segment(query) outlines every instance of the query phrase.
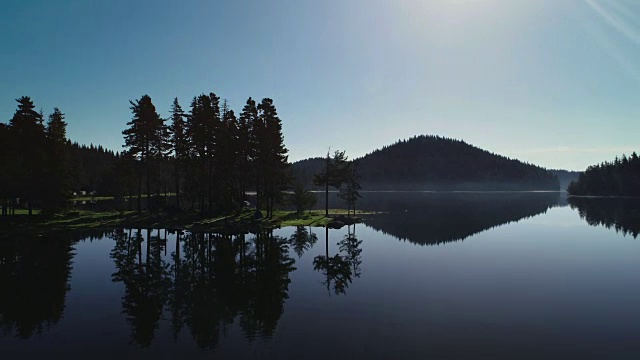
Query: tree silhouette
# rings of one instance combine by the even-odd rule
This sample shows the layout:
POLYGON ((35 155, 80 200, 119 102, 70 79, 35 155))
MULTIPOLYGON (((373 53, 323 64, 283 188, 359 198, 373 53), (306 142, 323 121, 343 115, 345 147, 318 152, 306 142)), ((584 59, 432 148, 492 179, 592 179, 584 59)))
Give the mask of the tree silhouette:
POLYGON ((175 98, 171 106, 170 125, 159 115, 150 96, 144 95, 129 104, 132 116, 123 132, 125 143, 123 152, 117 153, 92 144, 83 145, 67 140, 65 115, 56 107, 45 127, 41 113, 36 112, 33 102, 27 97, 18 98, 18 107, 9 125, 0 124, 0 137, 7 150, 0 153, 0 164, 5 170, 0 175, 0 203, 3 215, 13 214, 16 206, 27 205, 31 214, 35 205, 50 214, 64 211, 72 193, 114 195, 117 209, 123 209, 126 195, 137 194, 137 212, 143 211, 142 193, 146 192, 146 210, 154 211, 166 203, 160 195, 162 191, 168 196, 169 188, 175 189, 176 199, 175 208, 180 209, 184 203, 203 212, 226 212, 242 208, 247 190, 257 190, 258 209, 266 211, 268 217, 272 217, 275 208, 284 197, 283 191, 288 190, 290 178, 281 120, 272 99, 265 98, 258 104, 250 97, 239 118, 215 92, 194 97, 187 115, 175 98))
POLYGON ((302 214, 306 208, 310 210, 317 202, 315 194, 306 189, 299 184, 296 184, 291 195, 291 203, 295 206, 297 214, 302 214))
POLYGON ((15 165, 12 154, 13 144, 10 127, 3 123, 0 123, 0 147, 3 149, 0 152, 0 168, 5 170, 0 172, 0 203, 2 216, 10 215, 13 210, 13 200, 16 194, 15 183, 15 165))
POLYGON ((64 120, 64 115, 58 108, 54 108, 54 112, 49 117, 46 128, 47 152, 47 156, 45 168, 46 176, 46 180, 44 187, 42 207, 43 211, 53 214, 59 212, 67 207, 71 192, 66 132, 66 123, 64 120))
POLYGON ((42 185, 46 158, 46 138, 45 129, 42 115, 34 110, 35 106, 29 97, 24 96, 16 100, 18 103, 18 108, 15 113, 9 124, 12 130, 12 136, 14 136, 14 144, 17 148, 11 153, 14 158, 12 170, 16 180, 16 196, 25 199, 28 205, 28 211, 31 216, 33 212, 33 203, 41 194, 42 185))
MULTIPOLYGON (((133 116, 131 121, 126 124, 130 127, 123 131, 125 142, 124 146, 130 154, 137 158, 144 169, 146 177, 146 183, 147 199, 150 199, 151 189, 151 164, 152 160, 163 156, 167 148, 167 143, 166 143, 168 132, 163 120, 156 111, 156 109, 148 95, 143 95, 137 102, 130 101, 133 116)), ((138 212, 141 211, 142 179, 142 171, 140 171, 138 177, 138 212)))
POLYGON ((355 217, 355 209, 358 199, 362 198, 359 192, 361 189, 360 181, 360 177, 357 171, 357 165, 353 164, 350 169, 346 170, 347 174, 345 181, 340 187, 338 197, 346 202, 347 206, 348 215, 350 216, 350 210, 352 210, 355 217))
POLYGON ((174 169, 174 182, 176 194, 176 207, 180 209, 180 202, 181 178, 189 157, 189 139, 187 138, 185 120, 186 115, 179 103, 177 98, 174 98, 171 108, 171 124, 169 129, 171 134, 170 139, 170 145, 173 153, 174 169))
POLYGON ((258 110, 255 101, 249 97, 238 119, 238 134, 236 147, 238 162, 238 176, 237 180, 239 185, 240 198, 243 199, 249 184, 249 179, 255 178, 255 174, 251 174, 252 162, 255 158, 256 154, 257 139, 253 130, 253 126, 258 120, 258 110))
POLYGON ((640 196, 640 157, 635 152, 628 158, 625 154, 620 158, 616 157, 615 161, 609 162, 605 162, 599 165, 590 166, 585 172, 580 174, 578 180, 571 182, 567 189, 570 195, 620 196, 640 196))
POLYGON ((190 139, 192 162, 193 166, 189 175, 191 181, 190 185, 193 189, 191 197, 200 204, 200 211, 211 211, 213 206, 214 200, 213 186, 214 164, 216 152, 217 131, 220 127, 221 120, 220 115, 220 99, 214 92, 207 95, 203 94, 194 98, 191 104, 191 108, 187 123, 187 135, 190 139))
POLYGON ((328 216, 329 202, 329 186, 333 187, 337 189, 344 183, 350 173, 350 163, 346 160, 348 159, 344 151, 335 150, 333 157, 331 157, 328 151, 324 162, 324 166, 320 172, 314 175, 313 183, 317 186, 322 186, 325 190, 325 216, 328 216))
POLYGON ((282 191, 285 190, 289 182, 287 155, 288 151, 284 144, 281 121, 278 115, 272 99, 266 98, 258 105, 258 115, 253 124, 254 142, 256 146, 254 153, 254 165, 257 170, 256 185, 258 204, 264 207, 267 212, 267 217, 272 217, 275 204, 282 198, 282 191))

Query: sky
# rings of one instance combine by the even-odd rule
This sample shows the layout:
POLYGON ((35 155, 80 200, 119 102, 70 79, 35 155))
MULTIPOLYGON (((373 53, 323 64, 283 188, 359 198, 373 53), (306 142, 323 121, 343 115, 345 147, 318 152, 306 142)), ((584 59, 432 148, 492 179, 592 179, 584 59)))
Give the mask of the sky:
POLYGON ((344 149, 352 159, 399 140, 424 133, 460 139, 481 148, 549 168, 583 170, 588 166, 640 149, 640 0, 291 0, 267 1, 155 0, 151 1, 33 0, 2 0, 0 15, 0 121, 8 122, 16 108, 15 98, 27 95, 48 115, 57 106, 67 115, 68 137, 82 144, 99 144, 117 151, 122 150, 122 131, 131 117, 129 101, 148 93, 162 116, 167 117, 174 96, 186 109, 194 96, 215 91, 238 113, 248 97, 273 99, 283 123, 283 130, 290 161, 324 155, 328 149, 344 149))

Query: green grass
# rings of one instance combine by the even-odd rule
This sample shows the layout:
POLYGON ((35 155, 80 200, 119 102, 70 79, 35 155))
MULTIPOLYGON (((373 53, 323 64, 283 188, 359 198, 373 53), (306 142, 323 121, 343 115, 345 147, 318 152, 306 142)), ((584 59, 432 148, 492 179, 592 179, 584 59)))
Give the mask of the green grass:
POLYGON ((96 197, 88 196, 80 196, 76 197, 72 197, 71 200, 74 201, 89 201, 96 200, 94 201, 108 200, 112 200, 115 198, 112 196, 94 196, 96 197))
MULTIPOLYGON (((195 212, 185 212, 173 215, 162 213, 155 213, 143 212, 139 214, 134 211, 102 211, 98 212, 85 210, 73 211, 65 215, 57 215, 52 217, 28 216, 25 210, 16 211, 17 216, 0 217, 0 230, 7 232, 18 232, 23 231, 41 233, 60 231, 124 228, 162 228, 207 231, 228 231, 237 232, 249 229, 281 227, 282 226, 306 226, 323 227, 330 223, 335 215, 346 215, 347 211, 340 209, 330 209, 330 217, 325 217, 325 210, 316 210, 299 214, 292 211, 275 211, 271 219, 253 220, 253 210, 245 210, 240 212, 217 216, 212 216, 195 212)), ((373 213, 358 212, 357 216, 373 214, 373 213)))
MULTIPOLYGON (((16 209, 15 211, 15 215, 28 215, 28 209, 16 209)), ((41 210, 37 209, 32 210, 33 214, 39 214, 41 210)))
MULTIPOLYGON (((92 196, 88 195, 86 196, 82 196, 72 197, 71 200, 74 201, 91 201, 112 200, 115 198, 112 196, 92 196)), ((136 200, 138 196, 124 196, 130 200, 136 200)), ((142 194, 141 198, 146 200, 147 196, 146 194, 142 194)), ((167 193, 166 197, 167 196, 175 196, 175 193, 167 193)), ((163 193, 159 195, 164 198, 165 194, 163 193)), ((152 197, 158 195, 156 194, 151 194, 152 197)))

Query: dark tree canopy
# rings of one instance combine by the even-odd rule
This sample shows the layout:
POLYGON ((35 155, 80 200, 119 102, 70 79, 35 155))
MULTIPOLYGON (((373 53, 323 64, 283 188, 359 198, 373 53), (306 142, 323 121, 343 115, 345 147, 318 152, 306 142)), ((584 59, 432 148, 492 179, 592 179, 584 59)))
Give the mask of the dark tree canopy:
POLYGON ((622 158, 617 158, 611 162, 605 162, 599 165, 590 166, 584 173, 580 174, 578 180, 571 182, 567 190, 570 195, 611 196, 640 196, 640 159, 635 152, 629 157, 623 154, 622 158))

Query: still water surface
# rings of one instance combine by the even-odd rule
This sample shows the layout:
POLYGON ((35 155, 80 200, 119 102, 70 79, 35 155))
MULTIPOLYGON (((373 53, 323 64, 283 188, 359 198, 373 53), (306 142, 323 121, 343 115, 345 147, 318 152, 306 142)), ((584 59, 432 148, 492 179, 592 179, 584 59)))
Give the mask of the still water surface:
POLYGON ((367 194, 362 207, 387 212, 367 218, 364 223, 338 230, 303 227, 284 228, 258 234, 232 235, 170 232, 163 229, 117 229, 103 233, 69 234, 60 237, 12 239, 0 241, 0 324, 3 329, 0 351, 1 358, 23 358, 59 354, 108 358, 115 355, 163 358, 209 358, 344 359, 579 358, 636 359, 640 349, 640 240, 635 238, 640 230, 640 205, 630 200, 586 199, 572 201, 570 206, 557 194, 399 194, 367 194))

